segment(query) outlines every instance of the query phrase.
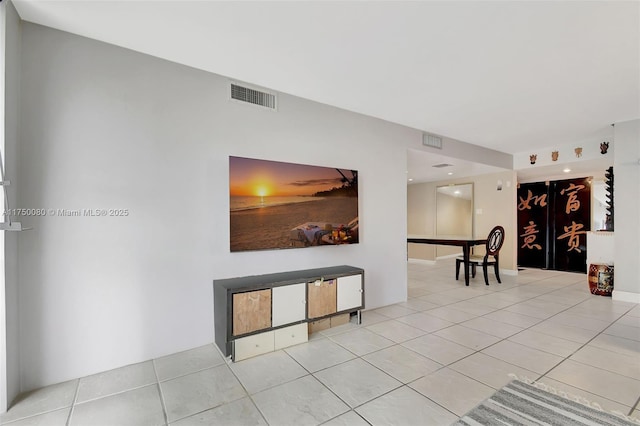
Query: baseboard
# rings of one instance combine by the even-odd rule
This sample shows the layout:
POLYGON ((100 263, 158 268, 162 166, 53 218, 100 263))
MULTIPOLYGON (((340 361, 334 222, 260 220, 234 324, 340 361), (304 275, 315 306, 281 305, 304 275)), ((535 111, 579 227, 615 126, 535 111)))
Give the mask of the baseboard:
POLYGON ((459 253, 457 254, 453 254, 441 256, 436 257, 436 260, 439 260, 452 258, 456 258, 461 255, 459 253))
POLYGON ((612 293, 612 299, 616 301, 630 302, 635 303, 640 303, 640 293, 636 293, 628 292, 617 290, 614 289, 612 293))
POLYGON ((431 265, 435 265, 437 261, 433 260, 419 259, 412 258, 408 258, 408 263, 416 264, 431 265))
POLYGON ((518 271, 516 270, 514 270, 500 269, 500 273, 501 275, 512 276, 518 276, 518 271))

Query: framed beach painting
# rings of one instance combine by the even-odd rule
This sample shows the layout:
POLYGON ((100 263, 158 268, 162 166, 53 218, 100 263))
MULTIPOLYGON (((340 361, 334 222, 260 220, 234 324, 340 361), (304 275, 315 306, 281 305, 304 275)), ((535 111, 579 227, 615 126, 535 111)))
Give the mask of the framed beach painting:
POLYGON ((358 172, 353 170, 315 166, 229 156, 230 208, 230 252, 321 246, 331 246, 359 243, 358 198, 358 172))

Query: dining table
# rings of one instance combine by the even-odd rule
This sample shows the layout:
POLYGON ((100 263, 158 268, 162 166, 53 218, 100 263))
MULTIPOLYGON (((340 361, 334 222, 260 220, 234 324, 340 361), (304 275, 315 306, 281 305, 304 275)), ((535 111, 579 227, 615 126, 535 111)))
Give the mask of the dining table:
POLYGON ((407 237, 407 244, 411 243, 418 244, 442 245, 453 246, 458 246, 462 247, 465 273, 465 285, 469 287, 469 272, 471 247, 478 245, 485 245, 488 239, 460 236, 433 236, 409 234, 407 237))

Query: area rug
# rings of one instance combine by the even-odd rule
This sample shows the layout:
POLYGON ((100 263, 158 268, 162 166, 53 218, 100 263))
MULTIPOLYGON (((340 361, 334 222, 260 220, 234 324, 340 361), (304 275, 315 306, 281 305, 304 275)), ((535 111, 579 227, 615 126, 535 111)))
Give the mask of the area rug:
POLYGON ((476 426, 483 425, 590 425, 597 426, 602 425, 639 426, 639 422, 621 413, 609 413, 541 389, 533 384, 528 384, 519 380, 514 380, 462 417, 454 425, 476 426))

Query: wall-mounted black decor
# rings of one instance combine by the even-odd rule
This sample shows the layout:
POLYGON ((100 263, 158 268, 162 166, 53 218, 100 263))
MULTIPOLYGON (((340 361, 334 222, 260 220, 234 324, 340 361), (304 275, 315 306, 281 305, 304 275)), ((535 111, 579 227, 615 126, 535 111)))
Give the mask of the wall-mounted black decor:
POLYGON ((608 231, 614 231, 614 194, 613 190, 614 186, 614 178, 613 167, 609 167, 605 173, 605 178, 607 205, 606 211, 608 212, 606 216, 604 228, 608 231))
POLYGON ((521 184, 518 190, 518 265, 528 267, 534 267, 586 273, 586 232, 590 230, 590 196, 591 186, 588 178, 583 178, 542 183, 521 184))

